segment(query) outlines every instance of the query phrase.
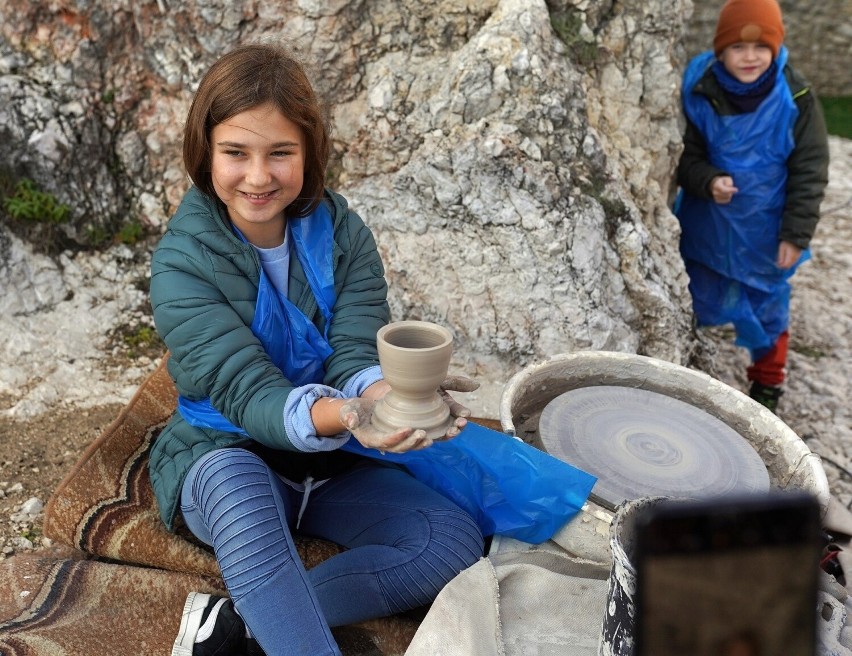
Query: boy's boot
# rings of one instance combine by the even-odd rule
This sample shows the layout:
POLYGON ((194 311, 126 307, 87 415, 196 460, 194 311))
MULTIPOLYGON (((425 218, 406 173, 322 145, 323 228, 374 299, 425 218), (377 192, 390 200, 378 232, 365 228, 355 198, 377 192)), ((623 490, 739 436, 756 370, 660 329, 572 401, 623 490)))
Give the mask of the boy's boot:
POLYGON ((779 387, 765 385, 753 380, 749 393, 750 397, 773 412, 776 413, 780 397, 783 395, 784 391, 779 387))
POLYGON ((243 656, 246 652, 246 628, 242 619, 236 612, 232 602, 229 598, 213 596, 205 593, 192 592, 188 595, 184 608, 178 635, 173 646, 171 656, 243 656))

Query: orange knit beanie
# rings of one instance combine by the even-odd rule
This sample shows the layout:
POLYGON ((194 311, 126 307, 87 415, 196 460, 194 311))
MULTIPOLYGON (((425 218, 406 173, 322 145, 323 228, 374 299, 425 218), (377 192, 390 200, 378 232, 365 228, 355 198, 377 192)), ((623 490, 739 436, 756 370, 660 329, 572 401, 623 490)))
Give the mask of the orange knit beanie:
POLYGON ((727 0, 720 11, 714 41, 714 51, 717 57, 726 47, 739 42, 761 42, 771 47, 774 59, 777 56, 785 34, 780 7, 776 0, 727 0))

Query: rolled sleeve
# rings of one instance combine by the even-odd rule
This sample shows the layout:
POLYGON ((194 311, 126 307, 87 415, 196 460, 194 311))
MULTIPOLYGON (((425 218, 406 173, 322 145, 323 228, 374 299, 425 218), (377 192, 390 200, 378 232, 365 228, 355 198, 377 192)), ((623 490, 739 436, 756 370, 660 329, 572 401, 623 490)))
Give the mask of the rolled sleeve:
POLYGON ((343 392, 344 398, 360 397, 369 386, 383 379, 380 366, 377 365, 366 368, 350 378, 343 388, 343 392))
POLYGON ((349 434, 347 430, 333 436, 317 436, 311 417, 311 408, 318 399, 326 397, 331 398, 348 398, 344 393, 331 387, 318 385, 307 385, 293 389, 289 395, 285 404, 283 418, 286 432, 291 442, 299 451, 310 452, 330 451, 338 448, 347 441, 349 434))

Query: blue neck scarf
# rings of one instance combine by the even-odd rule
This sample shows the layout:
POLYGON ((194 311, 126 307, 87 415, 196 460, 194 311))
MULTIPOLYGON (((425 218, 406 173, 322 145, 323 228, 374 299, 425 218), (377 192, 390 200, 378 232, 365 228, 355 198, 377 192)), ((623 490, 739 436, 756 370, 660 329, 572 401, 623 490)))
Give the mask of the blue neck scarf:
POLYGON ((777 64, 774 60, 766 71, 755 81, 751 83, 742 83, 727 71, 721 61, 717 60, 713 63, 712 72, 727 98, 735 108, 744 113, 754 111, 771 91, 774 86, 777 73, 777 64))

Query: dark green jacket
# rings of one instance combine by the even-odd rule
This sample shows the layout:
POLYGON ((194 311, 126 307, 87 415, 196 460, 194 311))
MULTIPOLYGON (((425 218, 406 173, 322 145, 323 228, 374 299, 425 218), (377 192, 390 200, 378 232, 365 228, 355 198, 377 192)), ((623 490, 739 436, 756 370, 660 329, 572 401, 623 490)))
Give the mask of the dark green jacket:
MULTIPOLYGON (((820 206, 828 180, 829 153, 825 123, 819 101, 802 78, 788 65, 783 71, 799 112, 793 129, 794 149, 787 162, 786 202, 779 233, 779 240, 787 241, 803 249, 808 247, 819 219, 820 206)), ((709 163, 705 139, 696 126, 687 119, 683 150, 677 170, 677 184, 694 196, 710 200, 712 196, 709 186, 713 178, 728 174, 709 163)), ((709 68, 692 92, 706 96, 718 114, 725 116, 738 113, 727 98, 712 72, 709 68)))
MULTIPOLYGON (((152 258, 151 299, 156 327, 169 351, 168 369, 180 394, 193 401, 209 397, 214 408, 252 437, 251 441, 237 434, 190 426, 177 412, 153 445, 150 460, 150 475, 162 519, 171 530, 185 474, 198 458, 213 449, 229 446, 243 446, 288 457, 300 469, 319 478, 340 468, 340 461, 351 461, 351 455, 336 451, 315 454, 297 453, 284 429, 283 410, 293 385, 271 361, 250 328, 254 315, 261 264, 253 248, 235 236, 222 206, 193 187, 185 196, 152 258)), ((334 353, 326 360, 324 384, 339 389, 357 372, 378 364, 375 339, 377 330, 389 321, 384 271, 372 233, 341 196, 327 190, 325 199, 334 221, 334 272, 336 300, 328 338, 334 353)), ((288 298, 322 330, 325 324, 301 266, 293 253, 290 262, 288 298)))

